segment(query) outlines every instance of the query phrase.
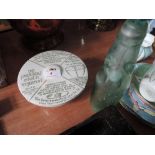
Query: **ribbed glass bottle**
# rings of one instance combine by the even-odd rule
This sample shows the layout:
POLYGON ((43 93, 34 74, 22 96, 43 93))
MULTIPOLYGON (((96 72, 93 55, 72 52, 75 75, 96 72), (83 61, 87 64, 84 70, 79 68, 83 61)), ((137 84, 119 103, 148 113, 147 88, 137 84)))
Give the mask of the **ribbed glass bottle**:
POLYGON ((147 28, 148 25, 146 20, 126 20, 122 26, 118 34, 117 35, 116 39, 109 51, 107 57, 106 57, 103 65, 97 74, 95 84, 92 92, 91 101, 93 108, 96 112, 101 110, 106 107, 110 105, 114 105, 118 103, 124 92, 129 86, 134 67, 134 65, 136 62, 139 52, 140 47, 144 38, 146 34, 147 28))

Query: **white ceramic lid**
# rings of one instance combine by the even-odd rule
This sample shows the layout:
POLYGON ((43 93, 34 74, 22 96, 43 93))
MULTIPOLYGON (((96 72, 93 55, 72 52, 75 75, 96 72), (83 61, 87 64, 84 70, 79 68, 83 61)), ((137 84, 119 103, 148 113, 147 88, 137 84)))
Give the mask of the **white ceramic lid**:
POLYGON ((59 106, 69 101, 70 101, 79 95, 84 89, 86 85, 88 78, 88 72, 86 66, 82 60, 77 56, 71 53, 63 51, 53 50, 51 51, 47 51, 36 55, 28 60, 22 67, 18 75, 18 79, 17 81, 18 87, 21 93, 26 99, 28 101, 36 105, 46 107, 52 107, 59 106))

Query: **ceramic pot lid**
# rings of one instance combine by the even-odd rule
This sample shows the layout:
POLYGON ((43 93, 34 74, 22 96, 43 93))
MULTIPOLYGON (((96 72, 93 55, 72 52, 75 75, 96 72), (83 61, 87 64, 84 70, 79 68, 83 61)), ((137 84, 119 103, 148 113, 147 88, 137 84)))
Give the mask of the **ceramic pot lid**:
POLYGON ((28 60, 22 67, 18 75, 17 84, 18 82, 18 87, 21 93, 25 98, 29 102, 39 106, 48 107, 52 107, 59 106, 70 101, 79 95, 84 89, 86 85, 88 78, 88 73, 87 68, 83 61, 77 56, 69 52, 63 51, 53 50, 51 51, 47 51, 36 55, 28 60))

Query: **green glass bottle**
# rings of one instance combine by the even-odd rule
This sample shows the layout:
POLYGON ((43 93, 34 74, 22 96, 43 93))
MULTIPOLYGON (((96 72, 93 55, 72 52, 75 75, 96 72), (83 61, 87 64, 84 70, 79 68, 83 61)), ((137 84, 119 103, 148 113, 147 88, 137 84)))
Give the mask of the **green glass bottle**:
POLYGON ((146 34, 147 28, 148 25, 146 20, 126 20, 122 26, 118 34, 117 35, 116 39, 109 51, 107 57, 106 57, 103 65, 97 74, 95 84, 92 92, 91 99, 91 103, 93 107, 93 109, 97 112, 108 106, 117 104, 122 96, 125 90, 129 87, 132 74, 133 73, 134 65, 136 62, 138 55, 140 47, 143 41, 146 34))

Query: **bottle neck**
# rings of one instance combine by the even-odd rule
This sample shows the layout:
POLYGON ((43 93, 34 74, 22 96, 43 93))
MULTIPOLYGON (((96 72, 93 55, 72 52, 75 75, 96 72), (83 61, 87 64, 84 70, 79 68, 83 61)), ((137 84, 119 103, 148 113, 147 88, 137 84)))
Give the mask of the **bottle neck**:
POLYGON ((132 46, 137 46, 141 45, 143 41, 146 34, 147 29, 148 25, 146 20, 126 20, 122 27, 121 27, 120 31, 117 36, 117 39, 115 39, 119 42, 117 43, 121 43, 129 47, 132 46))
POLYGON ((118 35, 117 38, 116 43, 118 44, 122 44, 128 47, 134 47, 141 46, 142 43, 144 39, 144 37, 136 38, 129 37, 131 38, 122 35, 118 35))

